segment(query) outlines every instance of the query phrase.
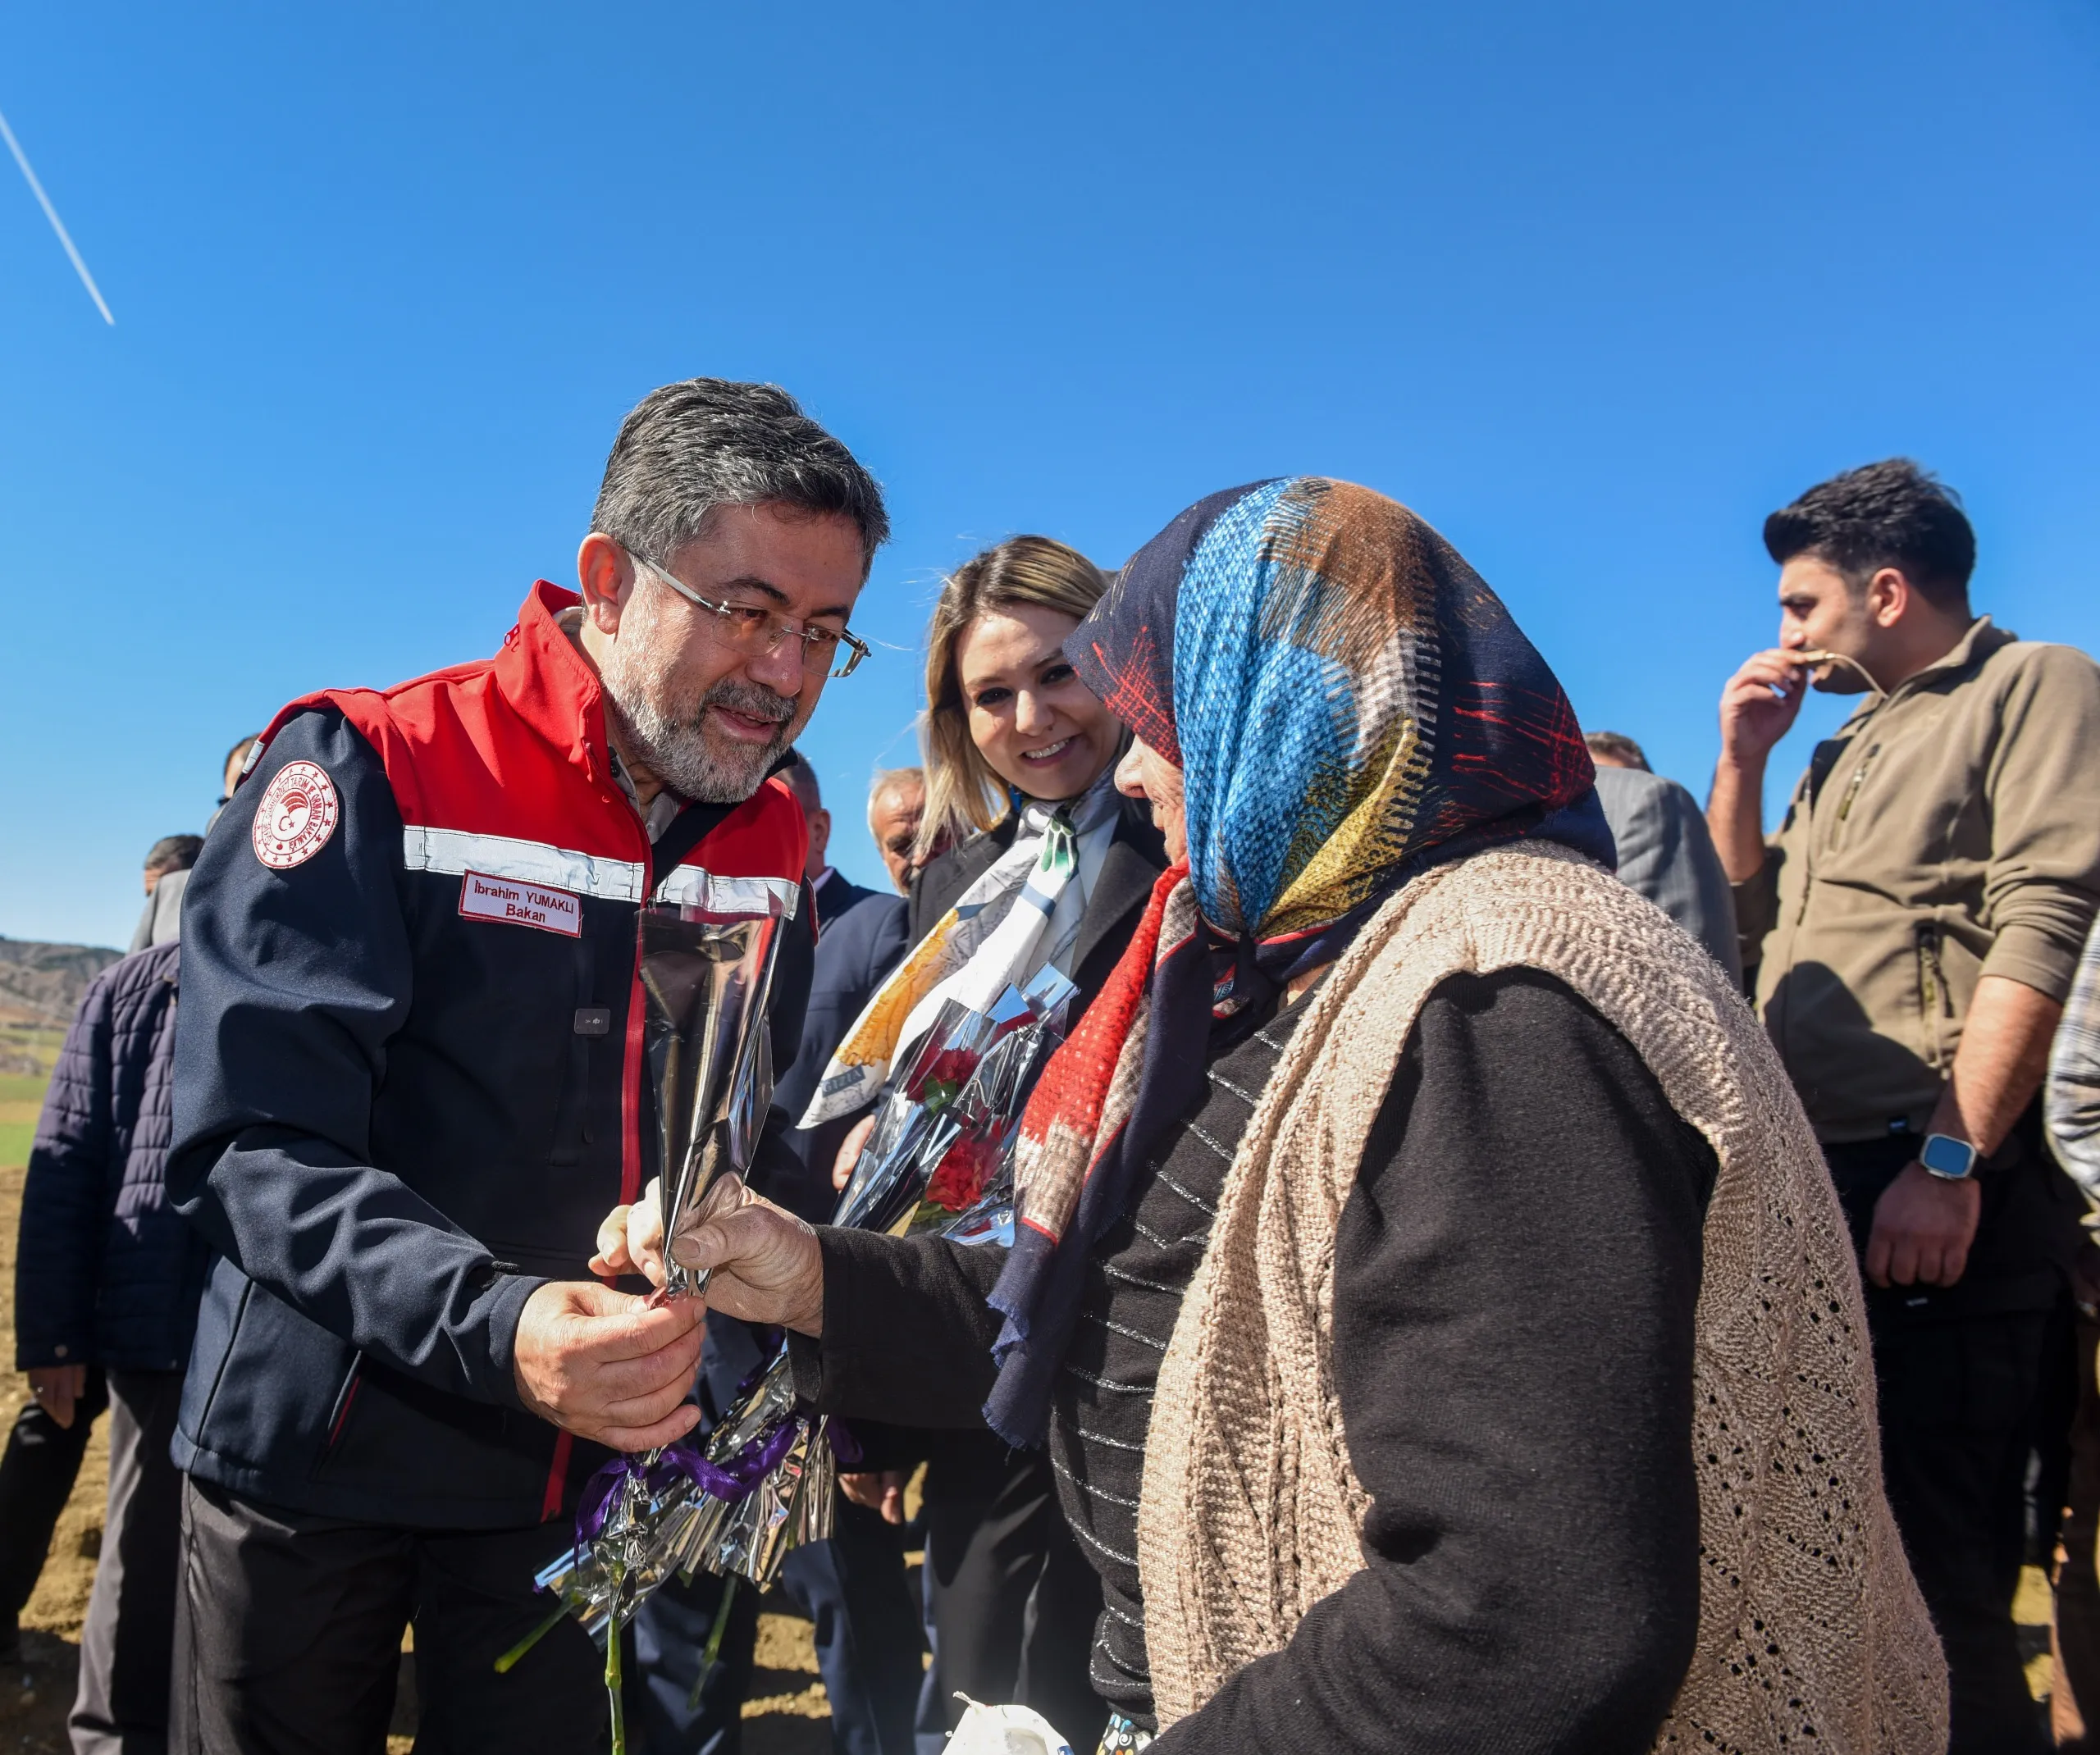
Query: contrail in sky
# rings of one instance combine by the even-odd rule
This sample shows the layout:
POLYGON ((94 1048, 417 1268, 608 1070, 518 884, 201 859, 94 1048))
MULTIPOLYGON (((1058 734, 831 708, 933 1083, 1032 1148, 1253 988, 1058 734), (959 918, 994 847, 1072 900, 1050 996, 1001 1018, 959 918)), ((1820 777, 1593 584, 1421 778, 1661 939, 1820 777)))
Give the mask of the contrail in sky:
POLYGON ((86 265, 3 115, 0 114, 0 132, 83 283, 107 323, 113 327, 114 319, 86 265))

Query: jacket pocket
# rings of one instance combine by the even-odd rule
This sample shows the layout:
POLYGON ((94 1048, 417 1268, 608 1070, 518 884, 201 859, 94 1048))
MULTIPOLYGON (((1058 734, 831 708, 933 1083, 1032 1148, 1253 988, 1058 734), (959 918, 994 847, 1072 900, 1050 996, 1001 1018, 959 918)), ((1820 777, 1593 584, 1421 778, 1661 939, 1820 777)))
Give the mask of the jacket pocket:
POLYGON ((1917 987, 1922 1037, 1929 1064, 1937 1071, 1944 1071, 1944 1057, 1942 1046, 1945 1028, 1956 1014, 1942 959, 1941 928, 1936 921, 1919 921, 1915 929, 1917 987))
POLYGON ((307 1443, 308 1479, 341 1502, 354 1498, 387 1508, 381 1516, 444 1527, 534 1523, 538 1516, 557 1434, 551 1426, 521 1412, 475 1402, 407 1377, 378 1359, 366 1359, 346 1376, 332 1434, 307 1443))
POLYGON ((363 1411, 344 1418, 350 1386, 358 1374, 356 1350, 311 1322, 262 1288, 242 1280, 238 1320, 223 1329, 216 1316, 206 1317, 192 1361, 192 1384, 201 1361, 217 1354, 211 1392, 200 1398, 192 1437, 200 1448, 215 1454, 222 1466, 253 1472, 258 1479, 249 1490, 267 1502, 273 1488, 291 1489, 313 1475, 329 1449, 331 1427, 354 1434, 363 1411))
POLYGON ((362 1380, 363 1356, 361 1352, 354 1355, 329 1411, 322 1448, 313 1472, 317 1476, 325 1470, 338 1448, 350 1418, 362 1380))
POLYGON ((185 1378, 185 1411, 200 1374, 196 1367, 210 1360, 208 1383, 197 1405, 194 1425, 185 1428, 185 1435, 199 1445, 205 1445, 212 1418, 253 1290, 253 1284, 221 1260, 215 1258, 200 1307, 192 1363, 185 1378), (222 1297, 237 1278, 239 1283, 230 1313, 223 1309, 222 1297))

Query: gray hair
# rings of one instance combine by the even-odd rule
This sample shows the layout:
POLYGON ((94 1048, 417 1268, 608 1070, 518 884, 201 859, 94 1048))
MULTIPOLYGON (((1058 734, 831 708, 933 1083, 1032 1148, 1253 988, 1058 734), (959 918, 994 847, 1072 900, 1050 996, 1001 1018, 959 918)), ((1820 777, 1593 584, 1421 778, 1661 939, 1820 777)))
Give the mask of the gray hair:
POLYGON ((877 770, 871 780, 868 797, 869 809, 871 818, 874 809, 886 793, 893 791, 925 790, 924 770, 917 765, 877 770))
POLYGON ((853 520, 861 535, 865 568, 890 531, 879 485, 843 444, 806 416, 794 399, 777 385, 696 377, 655 390, 627 416, 614 441, 592 515, 592 527, 646 559, 664 562, 680 546, 704 534, 709 516, 719 506, 770 504, 794 507, 812 515, 841 515, 853 520))

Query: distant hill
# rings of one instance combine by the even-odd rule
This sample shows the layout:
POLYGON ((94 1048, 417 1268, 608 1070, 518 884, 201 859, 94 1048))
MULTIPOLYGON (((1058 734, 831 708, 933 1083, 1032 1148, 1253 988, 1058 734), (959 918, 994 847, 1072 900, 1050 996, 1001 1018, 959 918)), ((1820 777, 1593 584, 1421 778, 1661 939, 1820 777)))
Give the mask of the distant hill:
POLYGON ((121 952, 110 948, 16 941, 0 937, 0 1009, 62 1026, 70 1023, 83 993, 96 975, 122 956, 121 952))

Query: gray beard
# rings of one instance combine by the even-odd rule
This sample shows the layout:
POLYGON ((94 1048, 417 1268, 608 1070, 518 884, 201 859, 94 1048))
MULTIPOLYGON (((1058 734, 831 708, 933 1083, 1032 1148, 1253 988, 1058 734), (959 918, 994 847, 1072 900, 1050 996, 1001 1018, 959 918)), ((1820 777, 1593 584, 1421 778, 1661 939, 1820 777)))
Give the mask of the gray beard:
POLYGON ((751 683, 728 677, 715 684, 687 712, 660 699, 668 690, 668 680, 643 658, 629 659, 632 649, 623 641, 607 654, 602 676, 609 709, 632 754, 665 785, 692 802, 735 805, 751 796, 789 743, 794 704, 751 683), (718 750, 710 741, 704 723, 705 709, 711 704, 764 718, 787 710, 772 737, 762 745, 736 744, 718 750))

